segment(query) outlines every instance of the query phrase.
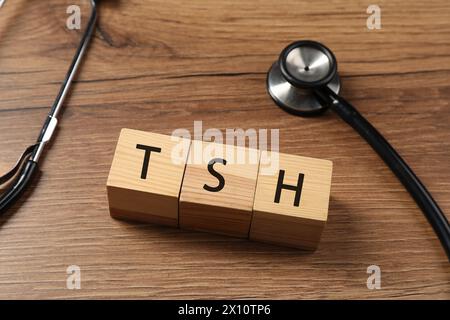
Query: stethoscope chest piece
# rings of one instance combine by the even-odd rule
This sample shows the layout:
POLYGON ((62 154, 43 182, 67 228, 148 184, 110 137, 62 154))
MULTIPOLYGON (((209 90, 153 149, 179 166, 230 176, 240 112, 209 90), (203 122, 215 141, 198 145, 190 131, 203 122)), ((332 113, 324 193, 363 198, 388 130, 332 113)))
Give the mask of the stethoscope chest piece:
POLYGON ((444 214, 425 187, 411 169, 384 137, 359 113, 355 107, 339 95, 340 81, 337 70, 337 62, 333 53, 324 45, 314 41, 302 40, 290 44, 282 51, 278 59, 271 67, 267 76, 267 91, 278 106, 293 114, 303 116, 318 114, 330 108, 352 127, 369 143, 396 175, 410 193, 429 220, 440 240, 450 260, 450 224, 444 214))
POLYGON ((285 48, 277 61, 272 64, 267 76, 267 88, 268 92, 276 104, 288 112, 298 115, 304 116, 317 114, 322 112, 327 109, 327 105, 321 102, 317 97, 313 89, 322 86, 327 86, 338 95, 340 88, 340 80, 337 71, 337 66, 335 58, 331 51, 321 44, 313 41, 297 41, 285 48))

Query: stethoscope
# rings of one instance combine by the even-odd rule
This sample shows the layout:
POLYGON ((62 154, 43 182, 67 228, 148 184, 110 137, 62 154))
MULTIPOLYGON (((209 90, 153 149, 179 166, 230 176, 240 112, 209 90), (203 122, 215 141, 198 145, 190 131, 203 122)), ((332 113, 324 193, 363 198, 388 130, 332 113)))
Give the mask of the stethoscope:
POLYGON ((304 40, 295 42, 287 46, 281 53, 278 60, 273 64, 268 73, 267 80, 267 88, 270 95, 277 105, 294 115, 305 116, 317 115, 330 108, 337 113, 340 117, 357 131, 374 149, 400 180, 420 207, 437 234, 450 261, 450 225, 444 214, 423 184, 406 163, 389 143, 353 106, 338 94, 340 89, 340 81, 337 69, 337 61, 332 51, 322 44, 317 42, 304 40))
MULTIPOLYGON (((345 121, 351 125, 375 150, 398 177, 413 197, 432 225, 450 260, 450 226, 443 213, 424 186, 404 161, 380 133, 350 104, 338 95, 340 84, 337 68, 337 62, 332 52, 322 44, 312 41, 299 41, 293 43, 283 50, 277 62, 273 64, 268 74, 267 81, 268 92, 276 103, 288 112, 303 116, 318 114, 330 107, 345 121)), ((84 33, 59 92, 41 130, 36 143, 28 147, 23 153, 12 170, 0 177, 0 185, 9 185, 0 196, 0 215, 6 211, 23 193, 35 173, 43 151, 52 138, 58 123, 58 117, 75 75, 95 29, 97 13, 95 0, 89 0, 91 4, 91 12, 87 27, 84 33)), ((4 5, 5 0, 0 0, 0 7, 4 5)))
MULTIPOLYGON (((94 31, 97 19, 96 0, 89 0, 91 4, 91 13, 88 23, 81 40, 59 92, 43 125, 36 143, 26 148, 14 167, 4 175, 0 177, 0 185, 7 185, 7 187, 0 196, 0 215, 6 211, 23 193, 27 185, 29 185, 33 176, 37 170, 38 164, 45 147, 50 141, 57 126, 58 122, 57 118, 60 112, 71 85, 94 31)), ((0 0, 0 7, 3 6, 6 0, 0 0)))

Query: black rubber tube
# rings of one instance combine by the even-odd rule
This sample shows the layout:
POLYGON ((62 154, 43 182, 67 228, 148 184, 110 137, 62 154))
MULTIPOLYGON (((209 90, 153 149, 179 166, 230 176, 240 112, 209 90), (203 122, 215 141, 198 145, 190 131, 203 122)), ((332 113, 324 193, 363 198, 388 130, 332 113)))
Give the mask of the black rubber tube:
POLYGON ((450 226, 446 217, 424 185, 409 167, 407 164, 377 129, 370 124, 351 104, 328 88, 328 87, 315 91, 319 98, 329 105, 340 117, 352 127, 368 142, 395 174, 409 192, 423 212, 439 238, 450 262, 450 226))
POLYGON ((37 163, 29 159, 23 166, 19 174, 18 175, 5 192, 0 195, 0 215, 6 212, 9 207, 14 204, 17 199, 22 195, 25 190, 26 186, 30 183, 36 171, 37 167, 37 163))

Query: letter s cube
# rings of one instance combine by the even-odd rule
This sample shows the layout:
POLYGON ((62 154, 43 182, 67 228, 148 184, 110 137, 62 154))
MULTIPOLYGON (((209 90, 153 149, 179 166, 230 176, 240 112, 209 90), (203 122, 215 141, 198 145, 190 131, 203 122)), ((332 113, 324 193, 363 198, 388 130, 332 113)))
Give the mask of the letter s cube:
POLYGON ((305 249, 313 250, 317 248, 323 229, 327 220, 330 191, 331 186, 332 162, 330 161, 272 152, 262 152, 253 208, 253 215, 249 239, 258 241, 305 249), (279 164, 270 174, 264 166, 267 159, 271 160, 272 164, 279 164))
POLYGON ((178 227, 178 199, 181 187, 191 140, 158 134, 122 128, 107 182, 107 191, 111 217, 154 223, 178 227))
POLYGON ((180 228, 204 231, 238 237, 248 238, 252 214, 253 200, 259 164, 259 150, 193 140, 190 150, 190 154, 180 197, 180 228))

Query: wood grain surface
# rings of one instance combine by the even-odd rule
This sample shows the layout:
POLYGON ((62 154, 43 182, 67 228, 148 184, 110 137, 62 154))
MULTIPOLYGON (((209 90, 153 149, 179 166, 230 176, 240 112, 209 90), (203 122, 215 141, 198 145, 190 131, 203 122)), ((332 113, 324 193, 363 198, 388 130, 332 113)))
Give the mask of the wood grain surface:
MULTIPOLYGON (((239 1, 112 0, 102 1, 97 31, 65 107, 55 139, 42 161, 41 172, 26 195, 7 215, 0 218, 0 298, 322 298, 450 298, 450 274, 449 263, 432 229, 412 199, 395 177, 365 142, 332 112, 316 118, 294 117, 277 108, 265 92, 266 72, 284 46, 297 39, 316 39, 331 47, 338 59, 344 94, 383 133, 421 178, 448 216, 450 211, 450 2, 446 0, 412 1, 376 1, 382 10, 382 30, 368 30, 366 9, 374 1, 239 1), (105 185, 120 129, 124 127, 166 134, 177 128, 193 129, 193 120, 202 120, 204 128, 280 128, 280 152, 332 160, 334 165, 328 223, 318 250, 310 253, 215 235, 119 221, 110 218, 105 185), (66 285, 66 267, 77 264, 81 269, 81 290, 67 290, 66 285), (368 290, 366 284, 370 264, 381 267, 381 290, 368 290)), ((80 31, 70 31, 65 26, 67 5, 80 4, 83 9, 83 25, 87 19, 87 0, 39 1, 16 0, 7 2, 0 14, 0 170, 8 169, 26 146, 34 141, 57 92, 80 37, 80 31)))

